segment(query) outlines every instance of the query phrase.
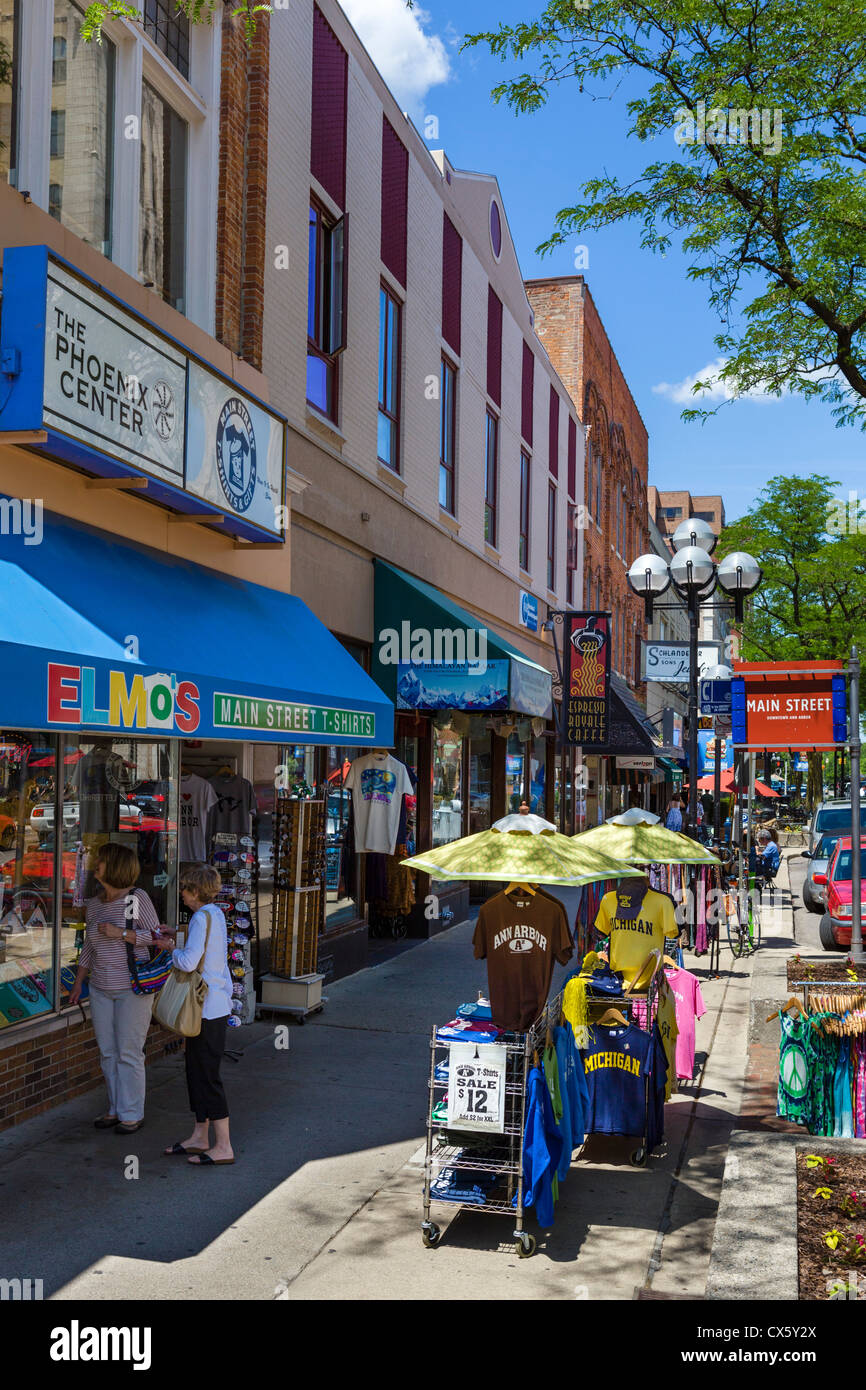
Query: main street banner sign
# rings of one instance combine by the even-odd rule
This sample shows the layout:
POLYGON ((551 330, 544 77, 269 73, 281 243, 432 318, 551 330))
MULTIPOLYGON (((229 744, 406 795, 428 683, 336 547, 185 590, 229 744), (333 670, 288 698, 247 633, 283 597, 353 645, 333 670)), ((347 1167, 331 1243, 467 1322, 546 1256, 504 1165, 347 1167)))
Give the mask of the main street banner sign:
POLYGON ((750 663, 734 661, 732 684, 732 739, 737 748, 752 750, 777 749, 821 750, 835 747, 847 740, 846 680, 841 662, 810 662, 750 663))

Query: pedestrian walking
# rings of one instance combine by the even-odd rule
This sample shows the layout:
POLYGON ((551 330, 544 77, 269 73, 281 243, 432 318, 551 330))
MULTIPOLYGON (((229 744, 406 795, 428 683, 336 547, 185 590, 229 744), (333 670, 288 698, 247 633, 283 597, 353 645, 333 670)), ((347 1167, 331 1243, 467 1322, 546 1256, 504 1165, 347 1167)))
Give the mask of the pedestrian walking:
POLYGON ((108 1111, 96 1119, 94 1127, 131 1135, 143 1125, 146 1084, 144 1050, 154 995, 133 992, 127 947, 131 945, 136 962, 147 962, 159 923, 157 912, 147 894, 134 887, 140 875, 140 862, 132 848, 109 842, 99 849, 94 875, 101 892, 85 902, 86 933, 69 1002, 79 1003, 85 978, 89 977, 91 1019, 100 1055, 100 1062, 108 1093, 108 1111))
MULTIPOLYGON (((221 888, 221 879, 216 869, 204 863, 191 863, 183 867, 180 892, 191 915, 184 947, 172 950, 172 964, 185 971, 196 969, 202 960, 201 973, 207 987, 200 1034, 186 1039, 185 1058, 189 1102, 195 1121, 191 1134, 186 1140, 177 1142, 164 1151, 167 1156, 189 1155, 188 1162, 199 1167, 233 1164, 234 1156, 230 1139, 229 1110, 220 1072, 225 1046, 227 1019, 231 1012, 232 982, 227 962, 227 929, 224 914, 214 901, 221 888), (214 1144, 210 1144, 210 1124, 214 1127, 214 1144)), ((174 941, 170 935, 162 934, 156 944, 165 949, 172 949, 174 941)))
POLYGON ((669 831, 682 832, 683 823, 680 800, 679 794, 675 793, 671 796, 667 809, 665 821, 665 826, 669 831))

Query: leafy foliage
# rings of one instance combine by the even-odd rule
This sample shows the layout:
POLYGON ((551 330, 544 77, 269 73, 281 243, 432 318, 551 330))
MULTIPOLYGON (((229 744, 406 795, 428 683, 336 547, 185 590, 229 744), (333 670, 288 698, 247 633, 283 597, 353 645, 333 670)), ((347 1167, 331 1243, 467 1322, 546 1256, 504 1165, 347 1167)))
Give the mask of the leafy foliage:
MULTIPOLYGON (((494 87, 493 96, 520 113, 538 111, 556 85, 568 81, 589 100, 606 84, 640 81, 641 92, 627 101, 631 135, 642 141, 678 142, 678 158, 659 158, 631 183, 604 172, 582 186, 581 199, 557 213, 554 232, 540 250, 549 251, 571 235, 632 219, 640 225, 642 247, 664 252, 676 236, 691 259, 689 277, 703 284, 722 324, 716 343, 725 361, 720 377, 735 397, 754 390, 778 396, 787 391, 829 403, 839 424, 855 422, 866 428, 866 269, 863 252, 866 215, 866 8, 841 0, 668 0, 652 9, 642 0, 549 0, 539 18, 468 36, 465 46, 486 44, 494 55, 523 69, 494 87)), ((706 417, 699 401, 684 417, 706 417)))
MULTIPOLYGON (((142 14, 138 6, 118 0, 97 0, 88 5, 82 30, 82 37, 87 41, 101 42, 103 25, 107 19, 126 19, 136 22, 141 22, 142 14)), ((221 0, 176 0, 176 10, 186 15, 192 24, 212 23, 215 11, 222 9, 221 0)), ((265 13, 272 13, 274 7, 270 4, 248 1, 244 4, 238 5, 230 11, 233 17, 243 17, 247 43, 251 44, 255 36, 258 16, 265 13)))

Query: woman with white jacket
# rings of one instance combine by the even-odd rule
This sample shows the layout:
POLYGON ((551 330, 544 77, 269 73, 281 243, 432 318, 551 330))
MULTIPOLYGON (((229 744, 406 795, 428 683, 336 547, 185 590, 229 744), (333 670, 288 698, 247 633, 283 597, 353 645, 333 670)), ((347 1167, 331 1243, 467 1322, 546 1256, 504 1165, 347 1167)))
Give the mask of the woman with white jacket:
MULTIPOLYGON (((232 984, 227 961, 227 927, 223 912, 214 902, 222 886, 218 871, 207 864, 183 865, 181 884, 183 901, 192 914, 188 927, 184 947, 172 950, 172 964, 184 971, 195 970, 204 955, 201 972, 207 987, 200 1034, 186 1039, 185 1057, 188 1092, 195 1123, 190 1137, 164 1150, 167 1156, 189 1155, 188 1162, 199 1167, 231 1164, 235 1160, 230 1140, 228 1107, 219 1068, 224 1054, 227 1019, 231 1012, 232 984), (210 1145, 209 1126, 214 1125, 215 1141, 210 1145)), ((174 944, 170 937, 159 937, 158 946, 170 950, 174 944)))

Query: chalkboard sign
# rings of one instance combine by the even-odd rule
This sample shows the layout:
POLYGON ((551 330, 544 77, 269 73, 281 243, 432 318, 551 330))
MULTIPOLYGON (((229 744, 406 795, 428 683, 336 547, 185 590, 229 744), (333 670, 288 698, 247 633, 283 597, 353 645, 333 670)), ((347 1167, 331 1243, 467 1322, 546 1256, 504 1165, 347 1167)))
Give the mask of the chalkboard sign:
POLYGON ((328 845, 326 849, 326 890, 339 890, 342 846, 338 845, 328 845))

